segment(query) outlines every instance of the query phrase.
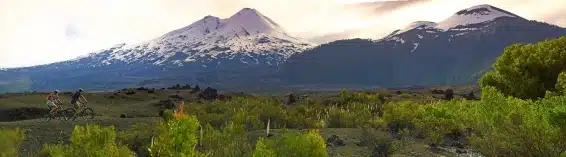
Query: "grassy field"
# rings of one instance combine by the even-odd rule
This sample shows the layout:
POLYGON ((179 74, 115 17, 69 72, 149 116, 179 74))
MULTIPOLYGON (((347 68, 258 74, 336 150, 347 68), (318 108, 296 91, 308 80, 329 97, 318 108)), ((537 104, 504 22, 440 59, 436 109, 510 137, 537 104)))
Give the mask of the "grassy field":
MULTIPOLYGON (((150 93, 145 90, 139 90, 131 89, 136 93, 125 91, 106 93, 89 93, 85 95, 89 101, 87 106, 93 108, 96 114, 95 119, 89 121, 79 120, 74 122, 70 121, 63 122, 56 120, 49 122, 41 122, 37 119, 24 120, 7 122, 0 122, 0 127, 11 128, 22 128, 27 133, 20 149, 22 156, 37 156, 38 151, 42 148, 43 144, 55 144, 59 142, 67 143, 75 125, 96 124, 103 126, 115 126, 118 131, 126 129, 132 125, 138 123, 156 124, 161 119, 158 115, 161 106, 155 106, 162 100, 171 99, 178 103, 179 99, 172 98, 171 95, 179 95, 187 105, 186 112, 196 114, 194 111, 210 106, 217 101, 210 102, 197 99, 198 92, 194 93, 189 90, 179 90, 157 89, 155 93, 150 93), (129 118, 119 118, 124 114, 129 118)), ((369 156, 370 150, 366 147, 357 145, 362 135, 362 129, 349 127, 350 128, 321 128, 320 133, 324 140, 336 135, 346 145, 340 146, 328 146, 329 156, 369 156)), ((410 100, 422 102, 437 101, 444 95, 431 93, 431 89, 444 89, 448 87, 433 87, 435 88, 411 89, 400 89, 367 91, 368 93, 381 94, 386 102, 392 102, 410 100)), ((394 156, 459 156, 455 149, 449 149, 429 148, 428 143, 422 139, 412 138, 403 141, 404 145, 398 150, 394 152, 394 156)), ((44 101, 46 93, 9 93, 0 96, 0 109, 28 108, 45 108, 44 101)), ((297 96, 308 96, 297 99, 298 103, 311 101, 322 102, 340 101, 340 92, 317 92, 293 93, 297 96)), ((249 95, 246 97, 258 97, 277 101, 282 106, 289 106, 285 104, 288 98, 287 94, 280 93, 274 94, 249 95)), ((256 141, 258 137, 265 135, 265 127, 248 130, 250 141, 256 141)), ((454 88, 456 94, 466 94, 473 90, 478 91, 474 86, 459 86, 454 88)), ((63 93, 61 99, 64 103, 65 108, 71 107, 68 103, 70 99, 70 93, 63 93)), ((211 115, 196 115, 205 122, 211 115)), ((279 128, 273 126, 272 133, 277 135, 279 128)), ((386 132, 383 136, 389 136, 386 132)), ((231 93, 223 93, 228 95, 231 93)))

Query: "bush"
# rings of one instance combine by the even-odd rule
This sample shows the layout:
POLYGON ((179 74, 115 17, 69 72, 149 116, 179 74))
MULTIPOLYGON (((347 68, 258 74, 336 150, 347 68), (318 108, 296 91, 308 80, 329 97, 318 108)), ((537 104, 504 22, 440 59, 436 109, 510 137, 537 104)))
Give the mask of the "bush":
POLYGON ((12 157, 19 156, 19 149, 20 145, 24 139, 24 133, 18 128, 14 129, 0 129, 0 157, 12 157))
POLYGON ((450 135, 468 136, 471 146, 485 156, 526 156, 535 157, 564 155, 566 151, 566 136, 565 132, 566 108, 562 103, 566 102, 566 97, 554 96, 535 101, 529 100, 528 101, 505 96, 493 87, 486 86, 482 90, 482 101, 457 100, 440 102, 427 105, 412 106, 408 104, 398 104, 394 106, 386 105, 384 119, 389 123, 398 123, 412 125, 422 128, 429 139, 434 143, 439 144, 450 135))
MULTIPOLYGON (((199 127, 199 123, 196 117, 192 116, 185 116, 180 119, 166 118, 163 122, 158 125, 157 130, 158 136, 154 137, 150 146, 148 150, 152 157, 157 157, 191 157, 204 156, 199 152, 195 148, 197 144, 197 130, 199 127)), ((172 114, 167 111, 164 117, 170 117, 172 116, 165 116, 172 114)))
POLYGON ((402 101, 404 102, 392 103, 394 102, 387 103, 382 106, 383 113, 382 117, 383 123, 387 124, 390 130, 394 132, 397 132, 403 129, 408 128, 412 128, 413 126, 413 120, 417 117, 419 106, 420 108, 421 104, 409 101, 402 101))
POLYGON ((411 95, 407 93, 401 93, 400 96, 401 98, 405 98, 406 99, 411 97, 411 95))
POLYGON ((533 44, 525 44, 527 45, 516 44, 506 47, 502 56, 499 57, 493 65, 493 70, 486 73, 479 81, 481 87, 492 86, 499 90, 504 94, 523 99, 530 99, 543 97, 546 91, 555 91, 558 76, 561 72, 566 71, 566 44, 566 37, 561 37, 557 39, 548 40, 533 44))
POLYGON ((124 94, 129 95, 133 95, 137 93, 133 90, 129 90, 124 94))
POLYGON ((236 157, 247 156, 252 151, 253 147, 249 144, 248 139, 248 134, 244 128, 244 125, 234 123, 230 122, 223 127, 219 130, 214 129, 212 126, 208 125, 204 128, 201 146, 201 150, 207 154, 213 157, 236 157))
POLYGON ((184 97, 177 94, 173 95, 170 95, 169 98, 171 98, 179 100, 183 100, 184 98, 184 97))
POLYGON ((487 87, 483 89, 482 98, 482 102, 475 105, 464 120, 469 122, 482 134, 475 134, 471 139, 472 144, 485 155, 490 156, 531 156, 536 157, 549 156, 563 156, 566 151, 566 135, 563 129, 566 115, 566 107, 562 104, 566 101, 566 97, 553 97, 546 99, 534 101, 525 101, 510 97, 506 97, 496 89, 491 87, 487 87))
POLYGON ((359 146, 364 146, 368 148, 371 152, 371 156, 374 157, 386 157, 401 149, 404 143, 404 141, 396 141, 385 131, 384 131, 369 127, 362 127, 362 136, 359 143, 356 144, 359 146))
POLYGON ((556 92, 562 95, 566 95, 566 72, 561 72, 558 76, 557 81, 555 86, 556 92))
POLYGON ((287 102, 288 105, 295 104, 296 103, 296 99, 294 95, 293 94, 289 94, 287 102))
POLYGON ((260 138, 257 142, 255 148, 253 152, 252 157, 276 157, 276 156, 275 152, 271 149, 267 147, 268 146, 264 143, 264 139, 262 138, 260 138))
POLYGON ((326 145, 324 139, 319 135, 318 131, 314 130, 310 130, 308 133, 288 132, 283 133, 278 139, 273 140, 269 140, 268 144, 270 149, 274 150, 277 157, 329 157, 326 149, 326 145))
POLYGON ((454 93, 452 89, 447 89, 444 94, 444 99, 447 100, 452 100, 454 97, 454 93))
POLYGON ((81 156, 104 157, 116 157, 135 156, 135 153, 130 151, 127 147, 120 145, 116 143, 116 133, 113 126, 103 128, 96 125, 88 125, 83 127, 81 126, 75 126, 73 133, 70 140, 70 145, 64 145, 60 144, 54 145, 45 145, 39 154, 42 156, 51 156, 55 157, 68 156, 81 156))
POLYGON ((120 144, 122 144, 126 146, 131 150, 135 152, 138 156, 149 156, 149 152, 148 151, 149 145, 151 142, 151 138, 154 134, 155 129, 154 128, 154 127, 146 123, 138 123, 131 126, 127 129, 118 133, 117 140, 120 144))

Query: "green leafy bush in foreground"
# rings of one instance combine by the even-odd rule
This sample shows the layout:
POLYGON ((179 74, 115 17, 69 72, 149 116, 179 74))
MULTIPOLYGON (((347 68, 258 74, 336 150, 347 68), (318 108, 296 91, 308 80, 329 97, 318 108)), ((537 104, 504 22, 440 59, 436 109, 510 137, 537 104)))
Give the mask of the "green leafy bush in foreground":
POLYGON ((149 149, 148 149, 152 157, 193 157, 204 156, 196 150, 197 140, 197 130, 199 127, 198 121, 195 116, 184 116, 183 118, 177 119, 166 119, 161 123, 157 125, 158 131, 158 136, 154 137, 151 142, 149 149))
POLYGON ((558 75, 562 72, 566 71, 566 47, 566 37, 561 37, 557 39, 548 40, 532 44, 516 44, 506 47, 502 56, 499 57, 493 65, 493 70, 488 72, 479 80, 479 84, 483 87, 490 86, 495 87, 503 93, 512 96, 523 99, 539 98, 544 96, 546 91, 555 91, 558 75))
POLYGON ((253 153, 252 157, 318 157, 329 157, 326 148, 326 144, 323 138, 319 134, 316 130, 311 130, 306 133, 292 132, 285 132, 278 138, 271 140, 265 140, 260 138, 256 144, 256 147, 253 153))
POLYGON ((102 127, 95 125, 88 125, 84 126, 75 126, 73 133, 70 139, 70 144, 68 145, 59 144, 53 145, 45 145, 40 154, 41 156, 60 157, 74 157, 78 156, 95 157, 131 157, 135 156, 135 153, 131 151, 125 146, 118 145, 116 142, 116 132, 114 127, 102 127))
POLYGON ((138 123, 131 126, 127 129, 119 132, 117 137, 117 141, 121 144, 126 145, 129 149, 133 151, 139 156, 149 156, 149 152, 148 151, 149 145, 151 142, 151 138, 155 135, 155 131, 156 131, 155 127, 149 124, 145 123, 138 123))
POLYGON ((257 142, 255 148, 254 153, 253 151, 252 157, 276 157, 276 156, 275 152, 266 145, 263 138, 260 138, 257 142))
POLYGON ((11 157, 18 156, 19 154, 19 147, 24 138, 24 133, 18 128, 14 129, 0 129, 0 157, 11 157))
POLYGON ((522 100, 517 98, 505 96, 495 88, 487 86, 482 89, 482 101, 455 100, 439 102, 431 104, 414 106, 408 105, 398 105, 399 108, 391 107, 384 111, 389 111, 389 121, 409 123, 419 128, 423 129, 428 138, 435 143, 442 143, 444 138, 448 135, 458 133, 464 136, 469 132, 468 138, 472 147, 484 155, 489 156, 511 156, 544 157, 564 156, 566 151, 566 97, 562 96, 555 96, 535 101, 531 100, 522 100))

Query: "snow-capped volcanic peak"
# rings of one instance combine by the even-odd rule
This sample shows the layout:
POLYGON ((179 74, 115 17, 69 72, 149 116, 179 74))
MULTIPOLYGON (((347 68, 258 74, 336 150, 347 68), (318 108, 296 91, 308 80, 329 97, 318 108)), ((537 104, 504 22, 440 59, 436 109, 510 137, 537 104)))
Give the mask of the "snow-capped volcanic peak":
POLYGON ((447 19, 440 22, 436 27, 440 29, 446 30, 454 27, 462 25, 463 26, 471 24, 481 23, 491 21, 497 18, 502 17, 515 17, 520 18, 520 17, 507 11, 501 9, 493 6, 483 4, 485 5, 480 5, 472 7, 459 11, 447 19))
POLYGON ((276 23, 256 10, 249 8, 244 8, 232 16, 226 19, 222 19, 212 16, 207 16, 200 20, 190 25, 168 33, 163 36, 153 40, 151 46, 162 44, 165 41, 172 43, 183 43, 207 40, 213 43, 217 41, 235 37, 237 38, 241 38, 245 36, 253 36, 261 34, 266 34, 281 39, 293 42, 304 42, 289 35, 276 23))
POLYGON ((296 42, 302 42, 287 34, 285 30, 282 28, 275 22, 254 9, 248 8, 244 8, 229 18, 224 20, 222 27, 215 35, 227 37, 231 37, 238 36, 236 37, 247 36, 252 35, 265 34, 282 39, 291 41, 296 42))
POLYGON ((115 62, 124 62, 128 63, 137 62, 152 63, 158 65, 167 65, 164 63, 170 63, 181 64, 181 62, 192 62, 196 60, 207 60, 218 59, 217 56, 231 58, 235 56, 270 55, 285 59, 291 55, 305 50, 315 45, 301 39, 295 38, 290 35, 276 23, 256 10, 249 8, 245 8, 228 18, 222 19, 212 16, 207 16, 185 27, 172 31, 150 41, 133 45, 122 45, 115 48, 109 49, 107 57, 103 57, 102 62, 108 64, 115 62))
POLYGON ((252 35, 257 34, 263 33, 270 34, 271 32, 275 32, 279 31, 284 32, 279 26, 279 25, 260 13, 254 9, 245 8, 240 11, 226 20, 225 22, 227 29, 231 29, 236 30, 243 29, 252 35))

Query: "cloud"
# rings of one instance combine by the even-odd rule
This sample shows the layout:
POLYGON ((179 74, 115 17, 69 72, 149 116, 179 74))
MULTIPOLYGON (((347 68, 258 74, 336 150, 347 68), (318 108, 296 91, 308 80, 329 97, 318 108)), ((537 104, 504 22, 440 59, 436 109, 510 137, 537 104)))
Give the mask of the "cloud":
POLYGON ((425 2, 429 2, 432 0, 401 0, 397 1, 381 1, 367 2, 346 4, 344 9, 360 9, 367 10, 369 14, 370 13, 374 15, 380 15, 384 14, 389 13, 398 9, 402 8, 406 6, 417 4, 425 2))
POLYGON ((358 37, 377 37, 388 33, 413 21, 427 20, 436 22, 448 17, 461 9, 484 3, 491 4, 529 19, 540 20, 566 27, 565 11, 566 1, 553 0, 414 0, 403 2, 389 2, 384 5, 375 5, 373 12, 362 9, 351 9, 346 7, 345 3, 356 3, 367 0, 277 0, 212 0, 48 0, 0 0, 0 67, 28 66, 65 60, 89 53, 121 43, 135 43, 153 39, 172 30, 185 26, 208 15, 227 18, 244 7, 254 8, 278 23, 292 34, 306 38, 346 32, 345 36, 358 37), (365 30, 360 33, 356 30, 365 30))

